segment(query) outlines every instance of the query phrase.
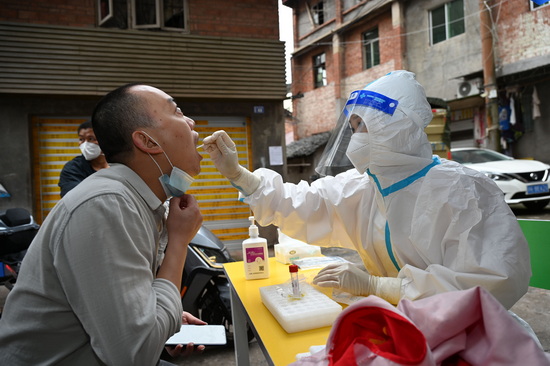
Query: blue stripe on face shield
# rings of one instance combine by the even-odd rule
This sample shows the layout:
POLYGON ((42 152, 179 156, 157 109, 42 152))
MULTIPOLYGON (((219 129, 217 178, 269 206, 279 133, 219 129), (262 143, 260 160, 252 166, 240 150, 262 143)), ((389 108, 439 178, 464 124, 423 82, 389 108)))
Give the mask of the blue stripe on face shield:
POLYGON ((356 92, 351 93, 350 97, 347 102, 344 110, 346 114, 348 113, 347 108, 351 105, 358 105, 370 107, 381 111, 390 115, 394 115, 393 114, 398 105, 398 101, 375 92, 367 90, 354 91, 356 92))

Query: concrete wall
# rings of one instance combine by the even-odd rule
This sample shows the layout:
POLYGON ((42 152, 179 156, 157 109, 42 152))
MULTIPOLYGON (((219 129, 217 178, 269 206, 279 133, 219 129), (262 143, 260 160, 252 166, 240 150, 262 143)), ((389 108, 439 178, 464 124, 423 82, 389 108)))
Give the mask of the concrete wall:
POLYGON ((481 48, 481 42, 479 28, 478 1, 465 0, 465 33, 430 46, 430 32, 429 11, 444 4, 448 0, 429 0, 424 1, 408 2, 405 9, 406 50, 406 60, 409 70, 416 72, 417 80, 424 86, 427 96, 437 97, 447 100, 456 99, 457 86, 462 79, 457 79, 464 75, 482 71, 481 48))
POLYGON ((313 24, 310 17, 307 7, 315 5, 317 3, 304 1, 299 4, 297 23, 297 27, 295 31, 299 40, 295 45, 295 49, 308 44, 322 36, 329 35, 335 25, 336 9, 334 1, 324 1, 324 22, 320 25, 313 24))

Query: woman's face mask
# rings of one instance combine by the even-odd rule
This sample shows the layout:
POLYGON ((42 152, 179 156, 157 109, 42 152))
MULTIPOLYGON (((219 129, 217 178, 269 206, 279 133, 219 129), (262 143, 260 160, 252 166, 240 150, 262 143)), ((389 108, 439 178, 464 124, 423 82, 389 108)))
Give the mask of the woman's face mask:
POLYGON ((79 145, 79 147, 85 159, 89 161, 94 159, 98 157, 101 153, 101 149, 98 144, 97 144, 90 142, 83 142, 83 143, 79 145))
POLYGON ((370 137, 369 133, 365 132, 359 132, 352 135, 348 146, 346 151, 346 155, 357 170, 361 174, 365 173, 370 163, 370 137))
POLYGON ((353 133, 346 151, 346 155, 351 162, 358 171, 361 174, 365 173, 369 165, 370 161, 369 155, 370 151, 369 145, 370 139, 366 125, 363 119, 356 114, 350 116, 349 124, 353 133))
MULTIPOLYGON (((165 152, 163 151, 165 156, 172 167, 172 170, 170 175, 162 173, 162 170, 158 164, 149 153, 149 155, 155 164, 156 164, 159 169, 161 173, 159 180, 168 198, 173 197, 180 197, 185 194, 186 191, 194 181, 194 178, 192 177, 184 171, 173 165, 165 152)), ((141 131, 146 135, 154 142, 159 146, 161 146, 154 139, 145 132, 141 131)))

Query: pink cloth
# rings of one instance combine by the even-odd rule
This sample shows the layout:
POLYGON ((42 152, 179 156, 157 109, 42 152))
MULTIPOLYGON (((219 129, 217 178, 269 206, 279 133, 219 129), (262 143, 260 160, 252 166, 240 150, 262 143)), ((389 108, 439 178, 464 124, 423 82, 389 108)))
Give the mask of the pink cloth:
POLYGON ((413 365, 426 366, 430 365, 455 366, 477 365, 481 366, 496 365, 527 365, 531 366, 550 365, 550 354, 544 352, 527 332, 494 297, 480 287, 467 290, 442 293, 416 301, 402 300, 396 308, 381 298, 371 296, 346 308, 337 319, 330 333, 326 349, 291 364, 296 366, 323 365, 347 366, 352 365, 413 365))

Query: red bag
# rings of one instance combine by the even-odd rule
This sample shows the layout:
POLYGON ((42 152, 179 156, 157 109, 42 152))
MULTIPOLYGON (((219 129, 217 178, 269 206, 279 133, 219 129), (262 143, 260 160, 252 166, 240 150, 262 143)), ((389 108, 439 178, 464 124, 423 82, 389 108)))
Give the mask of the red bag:
POLYGON ((467 290, 442 293, 416 301, 402 300, 396 308, 381 298, 370 296, 346 308, 337 319, 331 331, 325 349, 291 364, 296 366, 323 365, 345 366, 360 365, 376 366, 381 365, 395 366, 399 365, 440 366, 495 366, 514 365, 545 366, 550 365, 550 354, 544 352, 530 335, 494 297, 480 287, 467 290))

